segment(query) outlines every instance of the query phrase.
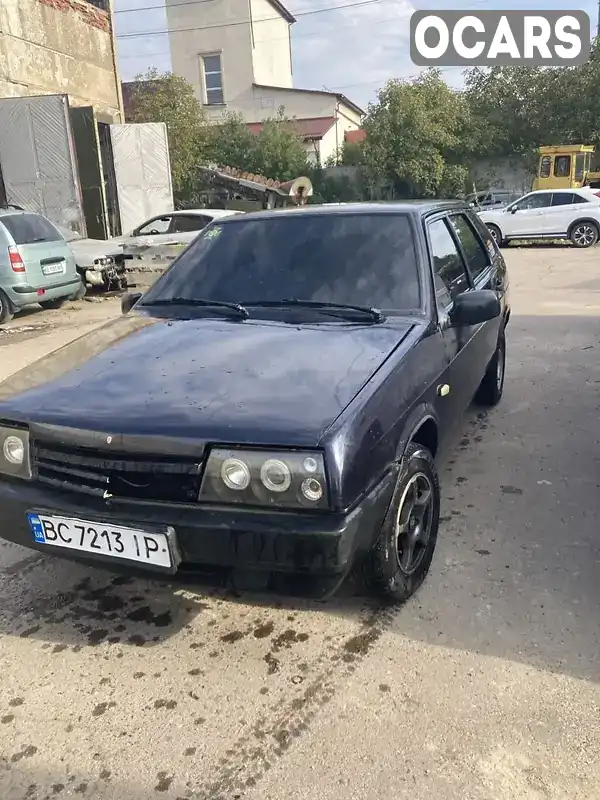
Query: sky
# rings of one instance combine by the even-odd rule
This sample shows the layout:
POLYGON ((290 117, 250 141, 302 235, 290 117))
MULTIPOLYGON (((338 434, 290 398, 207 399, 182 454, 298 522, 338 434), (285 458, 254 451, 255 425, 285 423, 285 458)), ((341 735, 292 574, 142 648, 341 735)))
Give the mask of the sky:
MULTIPOLYGON (((363 108, 376 99, 377 90, 390 78, 404 78, 416 75, 421 71, 411 62, 409 50, 409 19, 413 10, 430 9, 482 10, 489 9, 567 10, 579 9, 588 13, 595 30, 598 14, 598 0, 449 0, 378 0, 370 4, 351 6, 357 0, 282 0, 293 14, 301 15, 292 27, 292 43, 295 88, 324 89, 343 93, 363 108), (336 10, 334 6, 348 6, 336 10)), ((171 68, 163 0, 115 0, 115 19, 121 79, 130 80, 153 65, 163 72, 171 68)), ((463 84, 461 68, 451 68, 444 71, 445 81, 457 88, 463 84)), ((198 25, 202 25, 199 6, 198 25)))

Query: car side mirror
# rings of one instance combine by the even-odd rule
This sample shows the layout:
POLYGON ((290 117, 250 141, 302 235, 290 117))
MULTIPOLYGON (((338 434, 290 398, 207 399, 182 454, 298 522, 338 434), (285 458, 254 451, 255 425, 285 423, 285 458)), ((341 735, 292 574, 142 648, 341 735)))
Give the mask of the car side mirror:
POLYGON ((494 319, 501 314, 501 306, 497 294, 491 290, 475 290, 461 293, 455 298, 452 310, 450 314, 450 321, 453 326, 473 326, 494 319))
POLYGON ((129 312, 142 296, 142 292, 130 293, 132 292, 127 292, 122 296, 121 303, 121 308, 122 314, 126 314, 129 312))
POLYGON ((510 208, 510 213, 513 214, 513 215, 517 213, 518 209, 519 208, 512 208, 511 210, 510 208))

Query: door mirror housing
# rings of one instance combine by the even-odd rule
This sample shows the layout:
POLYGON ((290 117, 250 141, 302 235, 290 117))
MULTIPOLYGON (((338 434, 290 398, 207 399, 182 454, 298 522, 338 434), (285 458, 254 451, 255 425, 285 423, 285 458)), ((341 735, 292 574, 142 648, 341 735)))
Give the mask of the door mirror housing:
POLYGON ((121 303, 121 308, 122 314, 126 314, 129 312, 142 296, 142 292, 130 293, 132 292, 127 292, 122 296, 121 303))
POLYGON ((452 326, 470 326, 480 324, 498 317, 501 312, 500 300, 495 292, 491 290, 477 290, 460 293, 455 299, 450 316, 452 326))

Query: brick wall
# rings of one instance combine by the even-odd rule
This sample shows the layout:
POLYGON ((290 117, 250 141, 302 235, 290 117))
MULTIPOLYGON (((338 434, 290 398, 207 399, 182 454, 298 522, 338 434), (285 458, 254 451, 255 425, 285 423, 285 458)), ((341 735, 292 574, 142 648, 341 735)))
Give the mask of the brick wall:
POLYGON ((101 30, 106 32, 110 32, 110 17, 108 12, 97 7, 100 3, 100 0, 96 0, 96 4, 82 0, 37 0, 42 4, 63 12, 70 13, 74 12, 82 16, 88 24, 101 30))

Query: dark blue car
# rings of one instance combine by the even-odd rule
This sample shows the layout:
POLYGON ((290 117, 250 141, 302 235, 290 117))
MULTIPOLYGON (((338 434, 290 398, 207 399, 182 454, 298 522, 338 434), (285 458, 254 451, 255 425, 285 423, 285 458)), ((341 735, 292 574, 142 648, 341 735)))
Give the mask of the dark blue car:
POLYGON ((211 223, 145 294, 124 296, 123 315, 0 383, 0 537, 48 553, 126 570, 168 574, 210 569, 268 581, 286 575, 310 579, 329 593, 356 565, 374 592, 402 602, 418 588, 429 570, 438 534, 440 491, 435 459, 442 443, 472 400, 491 407, 501 399, 505 368, 505 330, 509 317, 506 264, 485 226, 464 202, 420 202, 312 207, 242 215, 211 223))

